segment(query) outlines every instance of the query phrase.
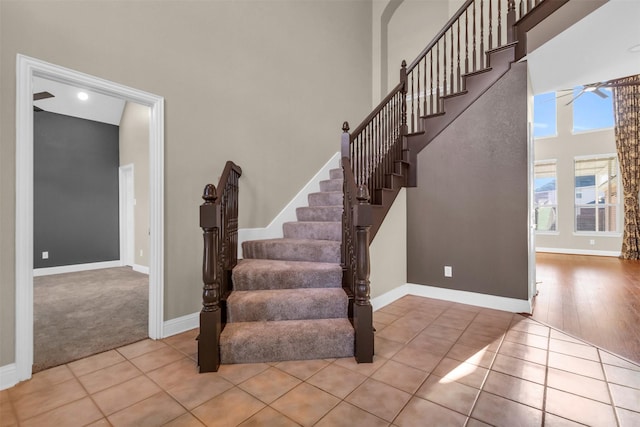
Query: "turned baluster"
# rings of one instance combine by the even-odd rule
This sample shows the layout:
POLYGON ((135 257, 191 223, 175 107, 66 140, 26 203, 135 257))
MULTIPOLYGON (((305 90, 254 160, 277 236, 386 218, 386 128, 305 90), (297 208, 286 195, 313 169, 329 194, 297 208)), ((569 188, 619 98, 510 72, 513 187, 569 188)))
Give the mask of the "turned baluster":
POLYGON ((516 21, 516 5, 515 0, 508 0, 507 11, 507 23, 506 21, 507 29, 507 43, 511 43, 515 41, 514 25, 516 21))

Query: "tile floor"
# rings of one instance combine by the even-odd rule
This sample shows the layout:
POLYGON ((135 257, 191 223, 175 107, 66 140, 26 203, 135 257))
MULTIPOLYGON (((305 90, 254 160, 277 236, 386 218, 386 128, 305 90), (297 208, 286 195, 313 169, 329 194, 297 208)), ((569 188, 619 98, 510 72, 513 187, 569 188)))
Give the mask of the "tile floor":
POLYGON ((203 426, 470 426, 640 426, 640 366, 629 362, 521 315, 413 296, 406 296, 374 313, 376 340, 376 356, 373 364, 356 364, 353 359, 319 360, 222 366, 218 373, 198 374, 195 362, 196 353, 195 330, 159 341, 143 341, 38 373, 32 379, 0 393, 0 426, 203 426))

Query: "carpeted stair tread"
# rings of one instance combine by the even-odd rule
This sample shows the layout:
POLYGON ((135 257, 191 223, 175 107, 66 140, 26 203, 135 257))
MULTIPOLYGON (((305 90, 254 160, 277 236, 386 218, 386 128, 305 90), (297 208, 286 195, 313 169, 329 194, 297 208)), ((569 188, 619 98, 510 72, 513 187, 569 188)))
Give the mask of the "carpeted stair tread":
POLYGON ((332 222, 324 221, 309 221, 307 222, 288 222, 283 224, 283 232, 285 238, 303 239, 326 240, 342 241, 342 223, 337 221, 332 222))
POLYGON ((340 265, 335 263, 277 260, 244 259, 232 270, 234 289, 240 291, 275 289, 314 288, 338 288, 342 286, 342 269, 340 265))
POLYGON ((338 206, 322 206, 302 207, 296 208, 297 221, 341 221, 343 209, 342 205, 338 206))
POLYGON ((342 168, 337 168, 335 169, 331 169, 330 172, 330 179, 343 179, 343 172, 342 168))
POLYGON ((270 239, 247 241, 242 243, 243 254, 244 258, 302 261, 338 263, 341 261, 341 241, 277 238, 275 239, 270 239))
POLYGON ((310 193, 308 196, 308 202, 309 206, 343 206, 343 191, 330 191, 328 192, 320 192, 310 193))
POLYGON ((302 320, 246 322, 227 323, 220 336, 220 351, 222 363, 251 363, 348 357, 353 356, 354 347, 354 330, 349 320, 345 318, 339 319, 324 319, 302 320))
POLYGON ((309 288, 305 289, 264 290, 252 291, 233 291, 227 300, 228 322, 278 321, 285 320, 297 320, 335 318, 343 318, 347 317, 348 298, 345 292, 340 288, 309 288))
POLYGON ((324 180, 319 183, 320 190, 321 192, 338 191, 342 191, 343 189, 343 179, 330 179, 328 180, 324 180))

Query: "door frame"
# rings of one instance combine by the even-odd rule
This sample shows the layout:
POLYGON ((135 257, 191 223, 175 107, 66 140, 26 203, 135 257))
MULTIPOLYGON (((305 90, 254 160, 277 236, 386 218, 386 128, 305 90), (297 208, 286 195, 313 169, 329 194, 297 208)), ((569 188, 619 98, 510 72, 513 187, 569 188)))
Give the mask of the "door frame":
POLYGON ((119 213, 120 261, 122 266, 133 266, 135 263, 135 216, 134 212, 135 198, 134 164, 121 165, 118 170, 119 174, 119 213))
POLYGON ((33 77, 40 77, 79 87, 144 105, 150 108, 149 139, 149 203, 150 225, 149 272, 149 338, 156 339, 163 338, 164 270, 164 98, 156 95, 23 55, 18 54, 16 61, 16 220, 15 228, 16 294, 15 320, 16 324, 15 347, 15 367, 18 381, 29 379, 32 373, 33 355, 33 148, 33 77))

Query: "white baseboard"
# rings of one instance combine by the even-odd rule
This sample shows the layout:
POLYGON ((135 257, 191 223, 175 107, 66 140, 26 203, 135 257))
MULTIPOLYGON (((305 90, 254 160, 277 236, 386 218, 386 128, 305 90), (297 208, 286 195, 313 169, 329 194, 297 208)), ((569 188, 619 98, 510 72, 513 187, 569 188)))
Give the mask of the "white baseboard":
POLYGON ((33 270, 33 276, 36 277, 41 276, 76 272, 108 268, 119 267, 123 266, 119 259, 115 261, 110 261, 91 263, 78 264, 44 268, 38 268, 33 270))
POLYGON ((0 390, 3 390, 12 387, 18 383, 18 376, 17 369, 15 363, 10 364, 6 365, 0 367, 0 390))
POLYGON ((136 264, 134 264, 133 263, 132 268, 134 271, 148 275, 149 275, 149 267, 136 264))
POLYGON ((565 254, 582 255, 601 256, 616 257, 620 257, 621 253, 620 251, 612 251, 592 250, 588 250, 565 248, 554 248, 536 247, 536 252, 551 253, 565 254))
POLYGON ((297 221, 296 210, 299 207, 308 206, 308 194, 319 191, 319 185, 320 181, 329 179, 329 170, 340 167, 340 152, 336 152, 325 164, 284 208, 271 222, 267 227, 261 228, 247 228, 238 230, 238 257, 242 259, 242 242, 252 240, 279 238, 283 237, 283 231, 282 227, 285 222, 297 221))
POLYGON ((163 329, 163 338, 175 335, 199 327, 199 312, 186 315, 173 319, 168 320, 164 322, 163 329))
POLYGON ((424 285, 411 284, 407 283, 371 300, 374 311, 379 309, 406 295, 413 295, 443 300, 516 313, 532 313, 532 303, 528 300, 522 300, 497 296, 464 291, 448 289, 424 285))

